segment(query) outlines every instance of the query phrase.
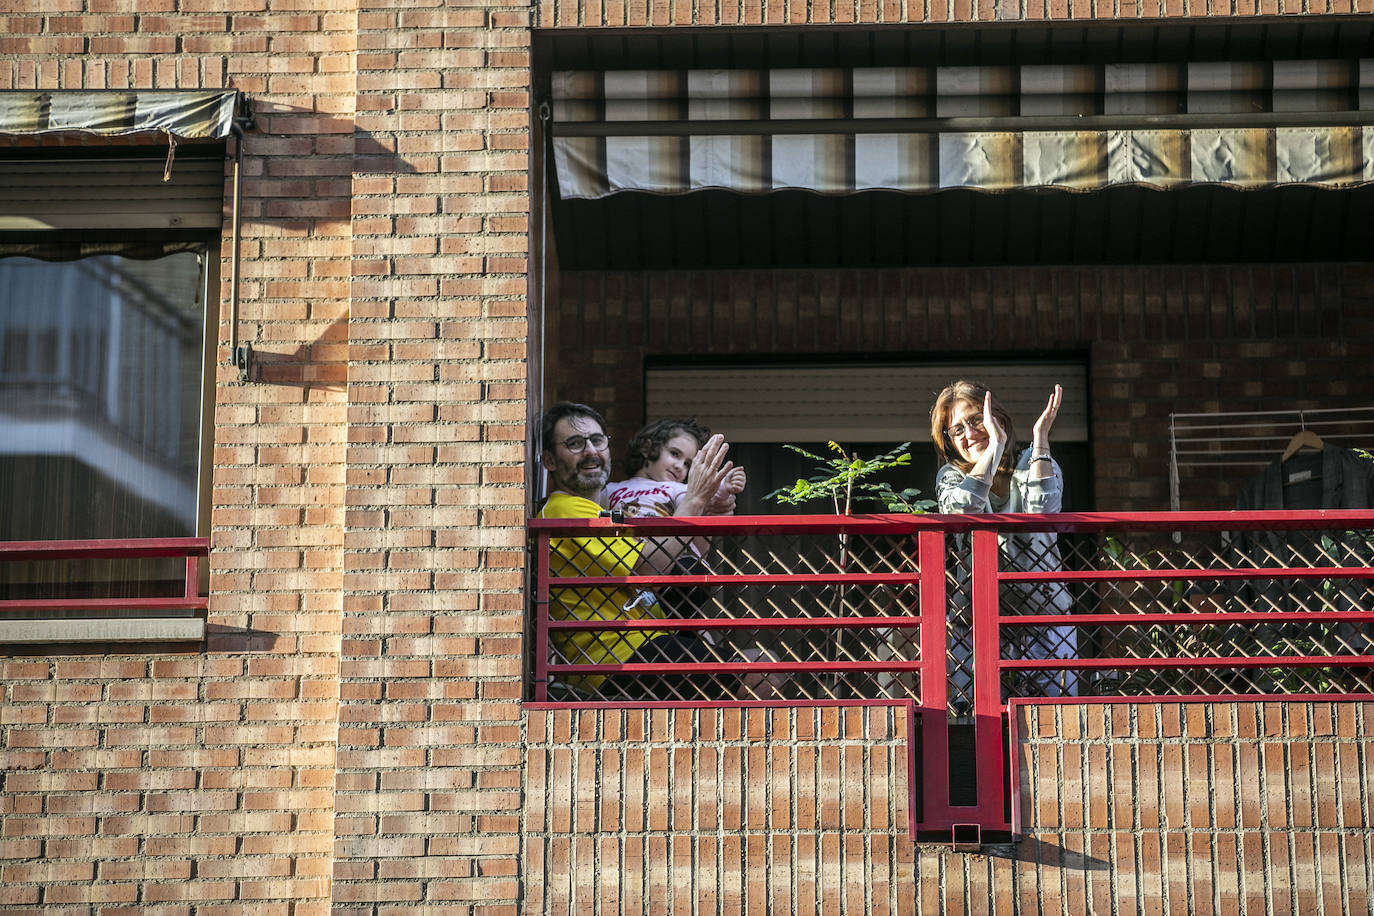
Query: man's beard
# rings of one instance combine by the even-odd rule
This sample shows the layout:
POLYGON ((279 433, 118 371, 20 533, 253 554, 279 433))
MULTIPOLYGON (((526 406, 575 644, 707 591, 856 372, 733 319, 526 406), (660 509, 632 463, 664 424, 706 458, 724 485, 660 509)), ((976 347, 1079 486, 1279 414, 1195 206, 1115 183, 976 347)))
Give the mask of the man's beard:
POLYGON ((603 460, 595 467, 583 467, 584 461, 580 461, 575 464, 559 466, 556 481, 560 489, 594 500, 605 487, 609 477, 609 462, 603 460))

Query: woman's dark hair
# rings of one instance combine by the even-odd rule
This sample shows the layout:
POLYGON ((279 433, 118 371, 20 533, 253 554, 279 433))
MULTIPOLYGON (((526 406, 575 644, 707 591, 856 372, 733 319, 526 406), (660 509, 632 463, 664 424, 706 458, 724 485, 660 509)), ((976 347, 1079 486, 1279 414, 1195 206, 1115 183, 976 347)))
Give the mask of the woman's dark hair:
MULTIPOLYGON (((962 458, 946 431, 949 425, 950 416, 956 403, 965 400, 981 410, 989 389, 980 383, 967 380, 959 380, 947 386, 938 394, 930 414, 932 440, 942 461, 966 472, 972 467, 971 463, 962 458)), ((994 393, 991 403, 993 415, 1006 433, 1007 440, 996 473, 1010 473, 1016 468, 1017 446, 1013 422, 1010 415, 1000 403, 994 393)))
POLYGON ((657 421, 643 428, 631 438, 627 448, 626 463, 626 473, 633 476, 658 459, 665 444, 671 439, 679 435, 686 435, 694 438, 699 449, 704 446, 710 436, 709 429, 698 424, 695 419, 670 418, 657 421))

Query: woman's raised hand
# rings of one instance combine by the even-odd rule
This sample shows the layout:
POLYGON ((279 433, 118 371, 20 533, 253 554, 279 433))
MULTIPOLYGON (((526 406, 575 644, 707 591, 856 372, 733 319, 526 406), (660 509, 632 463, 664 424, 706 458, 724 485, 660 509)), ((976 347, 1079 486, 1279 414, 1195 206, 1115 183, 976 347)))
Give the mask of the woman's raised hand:
POLYGON ((1038 451, 1047 451, 1049 446, 1049 433, 1061 406, 1063 393, 1062 386, 1056 384, 1044 410, 1035 423, 1033 429, 1033 446, 1038 451))
POLYGON ((992 394, 990 390, 985 394, 982 416, 983 427, 988 439, 988 450, 999 456, 993 460, 993 466, 996 466, 1006 445, 1006 431, 997 420, 993 412, 992 403, 992 394))

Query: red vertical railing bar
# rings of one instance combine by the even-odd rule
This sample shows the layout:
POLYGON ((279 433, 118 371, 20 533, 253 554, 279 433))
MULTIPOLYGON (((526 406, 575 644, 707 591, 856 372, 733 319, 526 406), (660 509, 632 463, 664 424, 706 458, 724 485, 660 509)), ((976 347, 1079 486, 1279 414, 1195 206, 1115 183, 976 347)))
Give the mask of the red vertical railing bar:
POLYGON ((1002 763, 1004 756, 1002 717, 999 626, 998 619, 998 534, 996 530, 974 530, 970 536, 974 685, 975 746, 978 823, 985 826, 1002 823, 1005 817, 1002 763))
MULTIPOLYGON (((920 672, 921 703, 920 720, 922 778, 921 782, 922 816, 919 826, 923 829, 938 829, 952 825, 949 785, 946 582, 945 577, 945 535, 939 531, 923 531, 918 534, 919 597, 921 621, 919 630, 921 667, 920 672)), ((916 796, 914 784, 910 796, 913 802, 916 796)), ((908 739, 914 749, 914 736, 908 739)))
POLYGON ((191 554, 186 557, 185 590, 185 597, 188 602, 199 597, 199 563, 197 555, 191 554))
POLYGON ((551 608, 549 590, 551 538, 550 533, 540 531, 535 533, 536 557, 536 571, 534 605, 534 698, 538 701, 547 700, 547 685, 549 660, 548 631, 547 625, 551 608))

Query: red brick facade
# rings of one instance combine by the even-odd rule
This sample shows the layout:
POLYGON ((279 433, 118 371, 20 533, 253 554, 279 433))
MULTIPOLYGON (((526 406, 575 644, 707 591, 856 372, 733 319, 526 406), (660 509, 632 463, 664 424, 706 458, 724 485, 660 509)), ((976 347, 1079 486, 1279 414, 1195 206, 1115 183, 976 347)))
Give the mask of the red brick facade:
MULTIPOLYGON (((147 912, 520 911, 677 910, 706 893, 715 910, 971 911, 987 895, 998 912, 1076 912, 1083 896, 1146 912, 1201 886, 1203 861, 1265 862, 1302 912, 1311 893, 1364 910, 1371 868, 1347 837, 1369 830, 1366 774, 1330 735, 1364 734, 1364 706, 1214 707, 1201 715, 1235 728, 1199 743, 1137 730, 1106 746, 1097 707, 1040 713, 1082 719, 1083 745, 1040 727, 1019 750, 1035 840, 1002 857, 918 849, 904 839, 902 724, 819 712, 659 713, 535 713, 522 708, 530 256, 529 132, 531 27, 979 21, 1046 17, 1244 15, 1295 11, 1291 4, 1191 5, 858 2, 845 5, 660 3, 306 4, 260 0, 12 0, 0 16, 0 89, 235 88, 251 94, 258 123, 244 141, 241 332, 258 354, 252 380, 242 383, 228 358, 229 234, 225 228, 215 397, 209 638, 195 649, 4 656, 0 664, 0 909, 147 912), (1223 826, 1099 822, 1101 783, 1140 742, 1156 742, 1161 779, 1202 779, 1191 760, 1235 747, 1235 769, 1209 771, 1214 788, 1230 792, 1258 753, 1272 777, 1259 841, 1223 826), (1274 749, 1310 761, 1291 798, 1324 798, 1339 773, 1337 823, 1317 804, 1308 831, 1268 765, 1274 749), (1058 767, 1092 788, 1082 805, 1044 801, 1058 767), (662 763, 718 773, 715 785, 664 780, 662 763), (1345 863, 1339 877, 1307 884, 1315 858, 1345 863), (615 810, 607 778, 644 800, 615 810), (1243 723, 1258 721, 1267 730, 1244 745, 1243 723)), ((1001 313, 1018 316, 1009 340, 1091 350, 1099 410, 1098 472, 1158 477, 1156 454, 1136 454, 1174 400, 1219 398, 1235 385, 1244 403, 1267 403, 1269 384, 1302 384, 1301 401, 1365 392, 1374 282, 1364 267, 1034 273, 1030 292, 1015 271, 813 278, 842 302, 890 284, 924 283, 931 309, 956 300, 992 305, 952 312, 946 345, 966 345, 1001 313), (1208 288, 1254 289, 1274 327, 1256 338, 1208 327, 1208 288), (1072 327, 1036 325, 1036 302, 1089 278, 1113 292, 1072 327), (1179 359, 1203 366, 1196 390, 1173 371, 1179 359), (1155 323, 1149 291, 1169 306, 1155 323)), ((1155 483, 1098 493, 1102 504, 1125 508, 1159 500, 1155 483)), ((1252 889, 1221 864, 1210 873, 1218 909, 1252 889)), ((566 278, 563 302, 599 308, 598 277, 566 278)), ((848 349, 875 346, 879 338, 860 322, 839 328, 848 349)), ((618 412, 636 396, 617 371, 608 403, 618 412)), ((654 352, 655 343, 626 341, 611 363, 654 352)), ((623 278, 627 287, 685 283, 669 276, 623 278)), ((1303 12, 1346 12, 1336 1, 1303 12)), ((559 344, 576 340, 565 317, 559 344)), ((1113 781, 1113 800, 1135 789, 1113 781)))
POLYGON ((1370 779, 1363 764, 1365 703, 1238 703, 1021 705, 1015 713, 1020 842, 965 853, 906 840, 906 719, 888 708, 534 712, 530 719, 525 855, 532 909, 556 912, 691 912, 692 900, 712 912, 996 913, 1217 912, 1368 912, 1370 896, 1370 779))

